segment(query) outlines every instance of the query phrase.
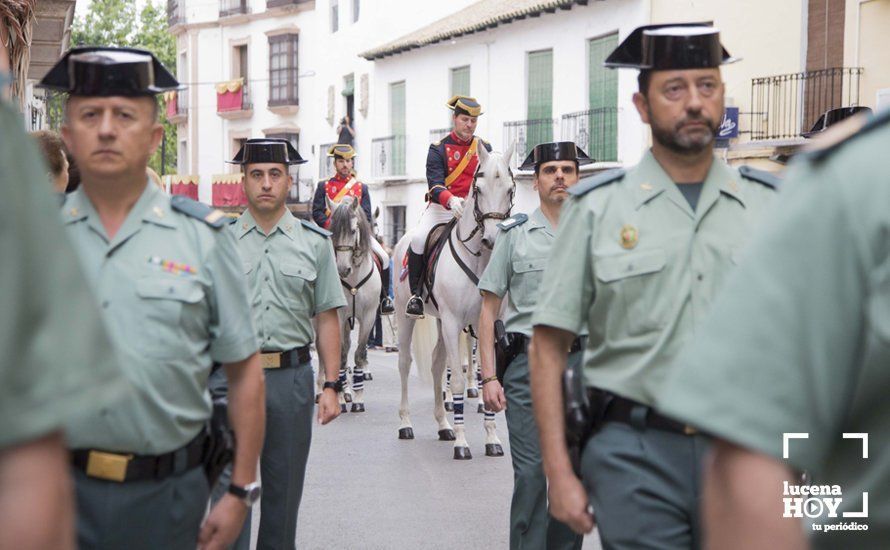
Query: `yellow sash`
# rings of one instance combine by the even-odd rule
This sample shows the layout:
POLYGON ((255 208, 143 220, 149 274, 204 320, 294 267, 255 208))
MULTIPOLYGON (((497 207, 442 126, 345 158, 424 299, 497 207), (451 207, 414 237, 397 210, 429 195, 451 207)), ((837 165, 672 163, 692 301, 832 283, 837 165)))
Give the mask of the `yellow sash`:
POLYGON ((352 188, 357 182, 353 176, 335 196, 332 200, 335 204, 340 202, 345 196, 352 188))
POLYGON ((445 180, 445 186, 448 187, 462 174, 469 164, 471 158, 475 156, 477 151, 477 145, 478 141, 476 137, 474 137, 470 145, 467 153, 459 163, 451 174, 448 175, 445 180))

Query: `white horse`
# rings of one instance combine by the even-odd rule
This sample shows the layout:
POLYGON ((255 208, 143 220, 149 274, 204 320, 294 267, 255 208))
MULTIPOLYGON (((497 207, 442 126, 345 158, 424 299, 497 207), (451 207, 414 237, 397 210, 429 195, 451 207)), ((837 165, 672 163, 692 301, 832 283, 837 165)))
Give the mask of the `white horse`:
POLYGON ((377 310, 380 302, 381 282, 379 271, 372 257, 370 242, 373 237, 371 226, 358 202, 347 196, 340 204, 333 208, 330 227, 338 272, 347 302, 347 306, 338 310, 341 332, 341 348, 340 379, 344 384, 344 391, 341 395, 341 410, 345 413, 347 400, 352 402, 351 412, 365 412, 364 385, 367 364, 367 340, 376 320, 377 310), (350 376, 347 366, 352 330, 357 323, 359 327, 357 344, 354 359, 355 365, 350 376))
MULTIPOLYGON (((512 145, 506 154, 488 153, 483 147, 478 150, 480 167, 466 202, 463 214, 451 232, 438 260, 432 294, 435 301, 429 300, 425 306, 426 315, 437 318, 437 338, 431 364, 435 407, 434 416, 439 428, 438 434, 440 441, 454 440, 454 459, 473 458, 466 440, 464 425, 464 394, 466 379, 462 372, 462 359, 460 340, 464 328, 478 321, 481 305, 481 297, 477 288, 478 280, 488 263, 498 230, 497 223, 509 216, 516 187, 508 164, 513 152, 512 145), (442 386, 446 363, 451 367, 450 390, 453 395, 454 431, 446 419, 442 386)), ((395 305, 399 336, 399 366, 401 378, 400 439, 414 439, 410 417, 407 386, 412 358, 411 346, 416 321, 405 316, 406 304, 411 294, 407 280, 398 280, 395 286, 395 305)), ((503 449, 497 434, 494 414, 485 411, 486 456, 503 456, 503 449)), ((394 252, 396 258, 403 259, 411 240, 410 231, 398 243, 394 252)), ((429 358, 417 356, 418 364, 429 358)))

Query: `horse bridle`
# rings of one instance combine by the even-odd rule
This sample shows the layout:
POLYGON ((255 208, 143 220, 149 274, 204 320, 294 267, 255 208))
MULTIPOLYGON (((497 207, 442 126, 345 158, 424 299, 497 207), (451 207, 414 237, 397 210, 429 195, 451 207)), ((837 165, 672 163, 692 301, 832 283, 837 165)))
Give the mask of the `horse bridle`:
POLYGON ((472 196, 474 204, 474 208, 473 213, 476 225, 472 232, 464 239, 461 238, 456 227, 455 230, 458 240, 471 255, 478 257, 482 255, 482 250, 475 252, 471 251, 466 243, 470 241, 478 232, 484 229, 484 223, 486 219, 504 220, 509 217, 512 209, 515 190, 515 183, 511 169, 509 173, 512 183, 510 194, 510 205, 505 213, 499 212, 482 212, 479 207, 477 181, 478 177, 484 177, 484 173, 478 170, 474 175, 472 186, 472 196))
POLYGON ((351 252, 351 262, 354 268, 360 266, 360 259, 355 255, 359 249, 359 242, 360 236, 358 231, 356 231, 354 239, 354 243, 351 245, 335 245, 334 248, 335 252, 351 252))
MULTIPOLYGON (((352 297, 352 313, 347 319, 350 329, 353 331, 356 319, 356 296, 359 290, 372 276, 374 272, 374 263, 372 260, 370 272, 353 287, 344 279, 340 277, 341 285, 349 291, 352 297)), ((359 258, 357 258, 356 253, 360 248, 359 245, 360 234, 356 231, 353 245, 334 245, 335 252, 351 252, 351 262, 354 268, 359 267, 361 263, 359 258)))

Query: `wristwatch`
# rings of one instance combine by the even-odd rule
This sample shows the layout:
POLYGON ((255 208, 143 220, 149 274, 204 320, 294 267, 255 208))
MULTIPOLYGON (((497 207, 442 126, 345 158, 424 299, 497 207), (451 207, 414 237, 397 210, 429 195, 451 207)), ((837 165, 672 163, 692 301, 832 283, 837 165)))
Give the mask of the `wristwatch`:
POLYGON ((333 389, 337 393, 342 392, 343 386, 342 381, 338 379, 339 380, 333 381, 325 381, 323 385, 323 390, 329 388, 333 389))
POLYGON ((260 482, 254 482, 242 487, 232 484, 229 485, 228 492, 241 499, 247 507, 252 507, 260 499, 262 491, 260 482))

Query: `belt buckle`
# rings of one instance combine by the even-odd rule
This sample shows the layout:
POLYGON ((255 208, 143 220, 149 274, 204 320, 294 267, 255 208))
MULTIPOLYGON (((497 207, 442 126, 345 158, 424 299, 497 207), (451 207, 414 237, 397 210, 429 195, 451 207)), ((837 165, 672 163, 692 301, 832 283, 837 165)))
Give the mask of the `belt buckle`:
POLYGON ((124 455, 92 450, 89 453, 86 471, 88 476, 110 481, 123 482, 126 477, 127 466, 133 455, 124 455))
POLYGON ((272 353, 261 353, 260 357, 262 366, 265 369, 276 369, 281 367, 281 353, 277 352, 272 353))
POLYGON ((683 434, 689 436, 698 434, 698 430, 697 429, 693 427, 688 425, 684 425, 683 428, 683 434))

